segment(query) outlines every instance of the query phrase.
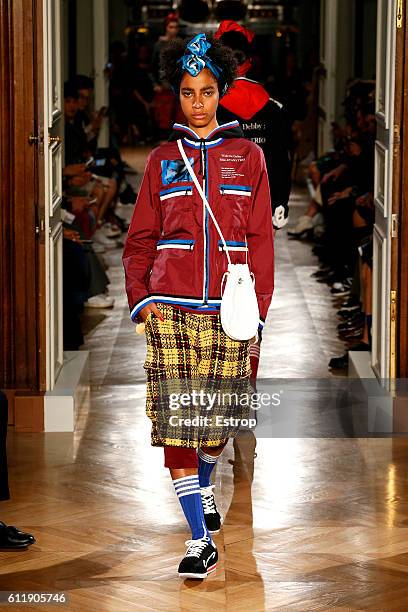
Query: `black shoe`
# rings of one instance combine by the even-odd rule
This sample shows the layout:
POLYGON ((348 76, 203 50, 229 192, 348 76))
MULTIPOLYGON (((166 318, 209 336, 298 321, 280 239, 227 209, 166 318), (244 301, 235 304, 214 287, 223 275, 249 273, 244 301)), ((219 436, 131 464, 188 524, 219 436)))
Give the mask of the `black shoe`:
POLYGON ((370 345, 364 342, 361 342, 355 345, 350 348, 350 351, 357 351, 361 352, 370 351, 370 345))
MULTIPOLYGON (((348 355, 349 351, 347 351, 343 356, 339 357, 335 357, 330 360, 328 367, 332 369, 344 369, 348 367, 348 360, 349 362, 348 355)), ((348 350, 352 351, 357 351, 362 352, 370 350, 370 346, 364 342, 360 342, 348 350)))
POLYGON ((364 327, 362 325, 361 327, 357 327, 349 328, 351 329, 345 331, 339 332, 339 334, 342 338, 346 340, 353 339, 360 339, 363 335, 364 331, 364 327))
POLYGON ((8 526, 4 523, 0 521, 0 549, 18 549, 25 548, 36 542, 35 538, 31 534, 20 531, 16 527, 12 526, 8 526))
POLYGON ((341 305, 341 308, 346 309, 354 308, 356 307, 361 308, 361 303, 359 299, 354 295, 350 295, 341 305))
POLYGON ((352 328, 353 327, 359 326, 362 324, 364 324, 365 316, 359 314, 355 316, 348 318, 344 321, 338 324, 337 329, 340 331, 345 331, 352 328))
POLYGON ((346 369, 348 366, 348 353, 345 353, 343 356, 339 357, 333 357, 330 361, 328 365, 329 369, 346 369))
POLYGON ((208 530, 211 534, 215 534, 219 532, 221 527, 221 516, 218 511, 215 502, 213 491, 214 485, 211 485, 207 487, 201 487, 200 490, 204 513, 205 522, 208 530))
POLYGON ((309 228, 309 229, 302 230, 301 232, 297 232, 288 230, 287 233, 288 236, 294 239, 301 240, 303 237, 311 239, 313 236, 313 228, 309 228))
POLYGON ((320 283, 325 283, 329 285, 331 285, 337 281, 337 277, 332 273, 328 273, 330 274, 320 276, 315 280, 320 283))
POLYGON ((218 551, 214 544, 210 541, 208 537, 203 537, 205 538, 194 540, 189 540, 185 542, 188 547, 185 556, 180 563, 178 570, 179 577, 188 578, 202 579, 206 578, 208 574, 216 569, 218 558, 218 551))
POLYGON ((337 311, 337 315, 345 320, 352 318, 358 314, 362 312, 360 307, 354 307, 354 309, 344 310, 346 309, 341 309, 337 311))
POLYGON ((129 203, 134 204, 137 198, 137 194, 128 183, 125 188, 119 195, 119 199, 122 204, 127 204, 129 203))
POLYGON ((311 274, 311 277, 316 278, 322 278, 327 276, 333 273, 333 272, 330 268, 326 267, 321 269, 320 269, 311 274))

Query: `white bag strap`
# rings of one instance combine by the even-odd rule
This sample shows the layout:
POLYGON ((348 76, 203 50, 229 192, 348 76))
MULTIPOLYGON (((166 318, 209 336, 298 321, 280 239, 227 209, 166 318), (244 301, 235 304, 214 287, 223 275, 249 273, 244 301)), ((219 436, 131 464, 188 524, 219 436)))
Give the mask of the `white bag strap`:
POLYGON ((229 250, 227 246, 223 235, 202 188, 187 157, 184 150, 181 139, 178 139, 177 142, 178 147, 186 167, 206 207, 211 217, 220 236, 228 259, 228 263, 231 264, 231 259, 229 254, 229 250))

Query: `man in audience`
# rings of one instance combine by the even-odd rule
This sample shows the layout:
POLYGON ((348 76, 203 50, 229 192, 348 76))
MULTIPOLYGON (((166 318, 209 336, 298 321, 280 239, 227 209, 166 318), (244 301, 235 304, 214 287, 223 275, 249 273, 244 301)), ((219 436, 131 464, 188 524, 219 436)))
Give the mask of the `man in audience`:
POLYGON ((75 118, 75 122, 79 125, 86 134, 88 145, 94 155, 98 146, 98 137, 107 109, 103 107, 97 111, 89 113, 89 108, 94 88, 93 79, 84 75, 77 75, 73 81, 78 93, 78 111, 75 118))
POLYGON ((77 119, 79 108, 79 95, 75 82, 67 81, 64 86, 65 136, 65 167, 63 171, 65 192, 71 196, 90 196, 93 201, 93 213, 95 217, 95 226, 93 236, 93 240, 100 243, 105 248, 115 248, 117 242, 110 240, 120 235, 120 230, 104 224, 109 207, 113 207, 117 196, 117 181, 113 178, 101 177, 95 174, 95 169, 91 163, 90 167, 92 171, 86 168, 86 161, 90 161, 91 154, 87 137, 82 125, 77 119))
MULTIPOLYGON (((8 402, 5 394, 0 391, 0 501, 6 500, 10 498, 8 482, 7 455, 6 443, 7 437, 8 409, 8 402)), ((17 550, 24 549, 31 545, 36 541, 33 535, 21 531, 14 526, 6 524, 0 520, 0 550, 17 550)))

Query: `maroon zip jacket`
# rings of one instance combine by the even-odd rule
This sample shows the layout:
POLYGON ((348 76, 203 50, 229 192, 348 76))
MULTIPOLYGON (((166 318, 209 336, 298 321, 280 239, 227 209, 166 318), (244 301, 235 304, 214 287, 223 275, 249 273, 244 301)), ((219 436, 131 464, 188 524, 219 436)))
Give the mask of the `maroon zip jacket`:
POLYGON ((213 311, 219 309, 221 301, 221 281, 228 264, 220 236, 180 156, 176 140, 181 138, 187 155, 202 186, 228 246, 232 263, 245 263, 247 256, 250 269, 255 274, 255 286, 260 314, 260 328, 263 327, 272 296, 274 284, 274 237, 269 186, 264 156, 260 147, 245 138, 237 120, 216 127, 205 139, 201 139, 192 129, 180 124, 175 124, 171 141, 154 149, 149 156, 124 249, 123 257, 126 279, 126 287, 132 320, 141 322, 140 309, 152 302, 163 302, 193 309, 197 312, 213 311))

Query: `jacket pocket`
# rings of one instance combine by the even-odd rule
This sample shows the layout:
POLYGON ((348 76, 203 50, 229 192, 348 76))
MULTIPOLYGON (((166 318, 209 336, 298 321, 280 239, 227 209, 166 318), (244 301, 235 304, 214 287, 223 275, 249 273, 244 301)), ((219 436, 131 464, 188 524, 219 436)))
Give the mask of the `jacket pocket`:
POLYGON ((238 185, 225 184, 221 184, 219 187, 221 195, 230 195, 247 197, 251 197, 252 193, 252 188, 248 186, 238 185))
POLYGON ((188 250, 192 251, 194 248, 195 240, 187 239, 166 239, 158 241, 156 248, 157 250, 168 249, 181 249, 188 250))
POLYGON ((192 190, 192 186, 178 186, 174 187, 168 188, 159 192, 159 197, 162 202, 173 199, 186 196, 192 196, 193 191, 192 190))
MULTIPOLYGON (((246 242, 242 241, 230 241, 226 240, 225 242, 227 246, 229 251, 246 252, 248 251, 248 247, 246 242)), ((221 239, 218 242, 218 247, 219 251, 225 251, 225 248, 223 243, 221 239)))
POLYGON ((225 226, 231 230, 235 230, 237 229, 245 231, 252 202, 252 190, 251 186, 226 184, 220 184, 219 187, 220 197, 225 226))
POLYGON ((163 239, 158 241, 156 247, 156 256, 153 263, 149 280, 148 291, 154 294, 168 294, 170 286, 177 294, 184 295, 190 295, 192 286, 195 282, 197 263, 194 251, 195 239, 179 239, 163 239))
POLYGON ((159 195, 161 203, 162 227, 165 235, 182 235, 188 233, 194 222, 193 216, 194 202, 192 186, 174 186, 160 191, 159 195))

